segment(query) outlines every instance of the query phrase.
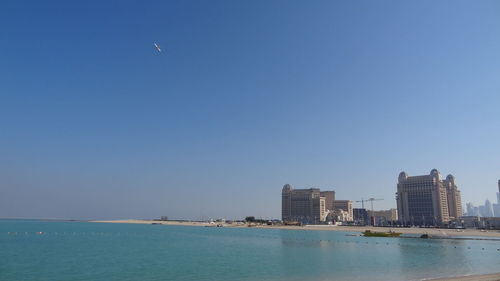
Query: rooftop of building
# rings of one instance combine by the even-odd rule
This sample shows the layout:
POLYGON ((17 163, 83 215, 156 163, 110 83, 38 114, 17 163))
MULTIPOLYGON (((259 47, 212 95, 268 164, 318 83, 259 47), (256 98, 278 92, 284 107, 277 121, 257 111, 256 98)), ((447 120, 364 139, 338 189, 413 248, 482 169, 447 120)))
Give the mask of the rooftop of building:
POLYGON ((311 188, 297 189, 293 188, 290 184, 285 184, 282 189, 282 191, 290 191, 305 192, 323 192, 321 193, 328 192, 332 192, 334 195, 335 193, 335 191, 331 190, 327 190, 321 191, 320 188, 312 187, 311 188))
MULTIPOLYGON (((432 169, 428 175, 424 175, 410 176, 405 172, 403 171, 399 174, 398 181, 401 182, 406 182, 427 181, 431 181, 435 179, 442 180, 442 178, 440 172, 436 169, 432 169)), ((446 181, 449 181, 454 182, 455 180, 454 176, 450 174, 446 176, 446 181)))

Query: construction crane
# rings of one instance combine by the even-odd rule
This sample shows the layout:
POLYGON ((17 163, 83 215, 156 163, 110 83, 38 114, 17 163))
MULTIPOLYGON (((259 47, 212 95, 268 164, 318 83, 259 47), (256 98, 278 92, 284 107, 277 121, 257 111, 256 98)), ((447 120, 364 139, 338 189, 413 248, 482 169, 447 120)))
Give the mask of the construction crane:
POLYGON ((354 202, 360 202, 362 203, 362 207, 364 210, 364 202, 371 202, 371 224, 373 225, 375 224, 374 217, 374 213, 373 202, 376 201, 380 201, 384 199, 380 199, 370 198, 366 200, 362 199, 354 202))

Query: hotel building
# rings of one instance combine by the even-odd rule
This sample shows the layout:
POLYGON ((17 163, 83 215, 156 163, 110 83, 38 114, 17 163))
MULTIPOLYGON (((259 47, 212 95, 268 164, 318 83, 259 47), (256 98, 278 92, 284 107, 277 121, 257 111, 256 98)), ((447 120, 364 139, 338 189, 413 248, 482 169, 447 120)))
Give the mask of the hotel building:
POLYGON ((325 221, 327 213, 326 208, 327 196, 322 196, 322 192, 318 188, 300 189, 293 189, 290 184, 285 184, 282 190, 282 220, 285 222, 299 222, 305 224, 316 224, 325 221))
POLYGON ((400 172, 398 181, 396 197, 397 203, 397 209, 400 222, 406 225, 446 225, 451 221, 457 219, 462 216, 462 209, 460 192, 457 187, 453 176, 449 175, 443 180, 438 170, 433 169, 429 175, 415 176, 409 176, 404 172, 400 172))

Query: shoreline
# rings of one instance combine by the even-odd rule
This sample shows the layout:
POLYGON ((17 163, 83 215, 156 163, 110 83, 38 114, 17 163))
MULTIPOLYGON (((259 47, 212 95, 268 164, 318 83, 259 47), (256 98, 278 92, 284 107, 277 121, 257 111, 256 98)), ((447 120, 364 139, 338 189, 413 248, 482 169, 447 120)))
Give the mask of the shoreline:
POLYGON ((100 220, 88 221, 95 223, 113 223, 136 224, 153 224, 164 225, 185 226, 214 227, 218 224, 222 225, 223 227, 236 228, 249 228, 272 229, 297 230, 331 231, 352 232, 362 232, 366 230, 377 232, 387 232, 392 230, 404 234, 413 234, 418 235, 427 234, 431 236, 444 237, 470 236, 473 237, 500 238, 500 231, 494 230, 483 231, 475 229, 466 229, 458 231, 454 229, 417 228, 399 228, 383 227, 361 226, 342 226, 320 225, 296 226, 278 226, 256 225, 249 226, 245 224, 239 224, 214 223, 190 221, 162 221, 150 220, 127 219, 123 220, 100 220))
POLYGON ((500 281, 500 273, 494 273, 490 274, 471 275, 456 277, 450 277, 434 279, 425 279, 425 281, 500 281))

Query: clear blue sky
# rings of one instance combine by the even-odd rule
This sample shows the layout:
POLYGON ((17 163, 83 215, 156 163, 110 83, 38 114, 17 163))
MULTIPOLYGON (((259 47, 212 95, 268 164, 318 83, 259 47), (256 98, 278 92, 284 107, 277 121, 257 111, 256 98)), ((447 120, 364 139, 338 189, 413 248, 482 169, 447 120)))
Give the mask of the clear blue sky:
POLYGON ((454 174, 466 202, 482 203, 486 199, 494 200, 500 173, 500 3, 495 1, 101 1, 2 1, 0 20, 0 217, 51 218, 146 218, 167 215, 173 218, 241 218, 247 215, 279 218, 281 188, 286 182, 297 188, 317 187, 336 190, 338 199, 385 198, 375 204, 378 209, 394 207, 397 176, 402 169, 411 175, 426 174, 436 167, 444 175, 454 174), (165 52, 155 52, 153 42, 159 43, 165 52))

